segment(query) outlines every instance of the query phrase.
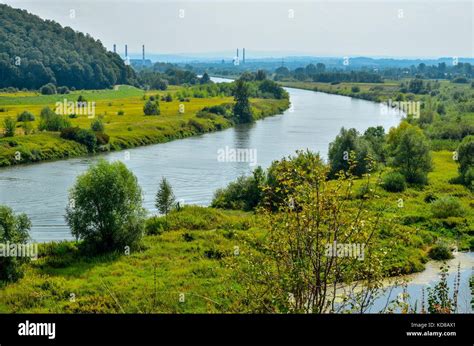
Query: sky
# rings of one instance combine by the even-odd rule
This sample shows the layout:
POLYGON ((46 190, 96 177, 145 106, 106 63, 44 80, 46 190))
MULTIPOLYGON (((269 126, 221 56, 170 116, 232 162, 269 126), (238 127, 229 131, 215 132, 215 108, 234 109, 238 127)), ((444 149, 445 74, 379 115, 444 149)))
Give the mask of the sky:
POLYGON ((119 53, 123 54, 124 45, 128 44, 129 53, 139 53, 144 43, 148 53, 163 54, 234 54, 236 48, 246 47, 247 58, 252 58, 252 53, 270 56, 309 55, 316 56, 427 57, 474 57, 474 0, 403 0, 399 1, 383 0, 312 0, 298 1, 280 0, 276 1, 262 0, 213 0, 172 1, 168 0, 0 0, 13 7, 25 9, 45 19, 52 19, 63 25, 87 33, 98 39, 110 50, 115 42, 119 53))

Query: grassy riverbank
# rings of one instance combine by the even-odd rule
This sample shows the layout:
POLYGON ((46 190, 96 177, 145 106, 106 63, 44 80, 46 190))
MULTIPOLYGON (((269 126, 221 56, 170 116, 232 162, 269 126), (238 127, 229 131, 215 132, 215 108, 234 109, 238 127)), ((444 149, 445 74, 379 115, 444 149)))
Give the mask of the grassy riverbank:
MULTIPOLYGON (((128 255, 115 253, 93 257, 81 255, 75 242, 41 244, 39 259, 26 265, 24 278, 0 288, 0 312, 32 313, 47 312, 70 313, 157 313, 197 313, 240 312, 239 300, 244 296, 244 287, 237 277, 239 268, 232 265, 236 256, 247 257, 250 251, 259 251, 259 240, 267 234, 258 217, 252 213, 189 206, 179 211, 173 211, 168 217, 169 230, 157 235, 148 235, 143 239, 141 247, 128 255)), ((423 190, 411 188, 399 193, 389 193, 379 189, 375 209, 379 205, 389 206, 383 218, 392 219, 398 225, 387 238, 387 244, 394 238, 401 239, 391 251, 384 271, 405 274, 423 270, 430 248, 441 240, 468 250, 473 233, 470 227, 474 222, 471 194, 463 186, 450 184, 449 180, 458 173, 448 151, 434 153, 434 170, 429 175, 429 185, 423 190), (428 195, 439 197, 450 195, 457 196, 465 211, 462 217, 439 218, 433 215, 431 205, 425 200, 428 195), (405 205, 400 209, 398 202, 402 198, 405 205)))
MULTIPOLYGON (((114 90, 75 91, 66 95, 42 95, 29 92, 7 93, 0 94, 0 125, 7 116, 15 118, 24 111, 30 111, 36 118, 30 124, 33 129, 37 128, 40 119, 39 114, 42 108, 48 106, 54 110, 56 102, 61 102, 65 99, 75 102, 80 94, 89 102, 95 102, 95 114, 94 119, 84 115, 69 119, 71 125, 88 129, 93 120, 99 117, 105 125, 105 133, 110 136, 110 143, 100 149, 104 151, 113 151, 145 145, 160 143, 223 129, 233 126, 233 122, 228 118, 222 116, 208 117, 198 117, 197 113, 205 107, 233 103, 233 98, 228 96, 200 97, 187 97, 183 103, 175 95, 185 87, 172 87, 165 91, 145 91, 129 86, 122 86, 114 90), (170 102, 160 101, 160 116, 144 116, 143 111, 144 99, 152 95, 160 98, 169 94, 173 97, 170 102), (180 105, 184 105, 184 112, 180 114, 180 105)), ((17 123, 16 136, 0 138, 0 167, 18 164, 75 157, 89 154, 86 146, 73 141, 62 139, 57 132, 40 132, 36 130, 30 134, 24 134, 21 123, 17 123)), ((286 99, 254 99, 250 99, 255 119, 278 114, 288 108, 290 102, 286 99)))

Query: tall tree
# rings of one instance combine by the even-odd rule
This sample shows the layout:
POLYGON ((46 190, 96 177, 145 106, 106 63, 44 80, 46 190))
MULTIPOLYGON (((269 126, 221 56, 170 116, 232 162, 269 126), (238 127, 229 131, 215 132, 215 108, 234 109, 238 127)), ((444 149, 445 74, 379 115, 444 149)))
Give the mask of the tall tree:
POLYGON ((249 94, 250 96, 248 85, 243 81, 239 79, 236 83, 234 95, 234 99, 236 102, 233 108, 234 116, 237 123, 248 123, 253 122, 253 116, 249 100, 249 94))

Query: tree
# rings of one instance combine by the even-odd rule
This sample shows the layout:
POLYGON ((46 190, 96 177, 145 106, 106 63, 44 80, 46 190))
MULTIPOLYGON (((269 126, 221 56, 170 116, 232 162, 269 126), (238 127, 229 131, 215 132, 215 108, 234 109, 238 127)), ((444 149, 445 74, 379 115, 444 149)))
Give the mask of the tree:
POLYGON ((470 135, 465 137, 462 141, 457 150, 459 167, 458 169, 462 181, 468 188, 474 189, 474 136, 470 135))
POLYGON ((15 136, 16 126, 16 121, 11 117, 6 117, 3 122, 4 128, 4 136, 7 137, 13 137, 15 136))
POLYGON ((359 176, 368 172, 370 168, 369 165, 368 160, 372 155, 372 150, 368 142, 359 136, 358 132, 354 128, 347 130, 342 127, 339 134, 334 141, 329 144, 328 156, 330 164, 330 177, 335 178, 340 171, 348 172, 352 166, 352 173, 359 176), (351 159, 354 161, 351 165, 351 159))
POLYGON ((398 128, 392 128, 388 135, 388 142, 389 164, 399 170, 405 176, 407 183, 422 184, 427 184, 427 174, 432 168, 432 162, 427 139, 420 128, 411 125, 406 122, 402 122, 398 128))
MULTIPOLYGON (((0 244, 5 244, 9 243, 18 245, 27 243, 29 239, 29 233, 31 226, 31 220, 24 214, 15 215, 11 208, 0 205, 0 244)), ((25 257, 15 257, 2 255, 0 258, 0 281, 15 281, 22 276, 21 264, 29 259, 25 257)))
POLYGON ((91 130, 95 132, 104 132, 105 128, 105 126, 101 120, 99 119, 95 119, 91 124, 91 130))
POLYGON ((159 189, 156 195, 155 204, 156 208, 160 211, 160 213, 166 216, 175 204, 175 197, 171 186, 166 179, 163 177, 159 185, 159 189))
POLYGON ((125 247, 132 247, 137 244, 143 235, 146 212, 142 205, 142 192, 134 175, 122 162, 109 163, 101 159, 97 164, 91 167, 83 174, 78 177, 69 195, 70 202, 66 209, 66 220, 74 237, 84 241, 84 245, 93 252, 103 252, 115 250, 123 251, 125 247))
POLYGON ((206 84, 210 82, 211 80, 208 74, 207 73, 206 71, 202 76, 200 80, 200 84, 206 84))
POLYGON ((385 148, 385 130, 381 125, 376 127, 369 127, 364 133, 363 138, 370 143, 371 148, 374 155, 374 159, 375 159, 379 162, 385 162, 385 155, 386 157, 385 148))
POLYGON ((239 79, 235 84, 234 99, 236 102, 233 108, 233 112, 237 123, 248 123, 253 122, 253 116, 249 100, 249 89, 246 83, 239 79))
POLYGON ((40 93, 43 95, 49 95, 56 94, 56 88, 54 84, 50 83, 43 85, 40 89, 40 93))
POLYGON ((298 152, 296 156, 280 161, 276 166, 274 175, 284 200, 275 212, 272 193, 266 194, 261 207, 257 212, 268 232, 264 237, 259 238, 257 250, 251 248, 244 254, 236 257, 233 261, 239 269, 236 274, 246 293, 239 306, 243 310, 255 313, 306 313, 365 312, 377 296, 384 277, 382 270, 386 262, 382 247, 377 244, 378 232, 384 225, 378 211, 371 211, 362 203, 351 206, 347 201, 351 196, 354 178, 350 175, 341 177, 335 182, 327 181, 328 167, 322 164, 318 155, 310 152, 298 152), (268 205, 266 198, 272 199, 268 205))
POLYGON ((263 70, 258 70, 256 74, 256 80, 258 81, 262 81, 266 79, 267 77, 266 72, 263 70))
POLYGON ((160 113, 159 105, 158 101, 156 101, 148 100, 145 104, 143 110, 145 115, 159 115, 160 113))

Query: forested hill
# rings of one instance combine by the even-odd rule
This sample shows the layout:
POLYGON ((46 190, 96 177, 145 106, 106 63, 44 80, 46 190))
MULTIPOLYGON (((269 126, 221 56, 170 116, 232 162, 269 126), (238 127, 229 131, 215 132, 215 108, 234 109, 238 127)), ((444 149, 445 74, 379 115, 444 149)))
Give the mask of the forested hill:
POLYGON ((107 51, 100 41, 67 27, 63 28, 60 24, 49 20, 44 20, 23 10, 15 9, 6 5, 0 4, 0 88, 9 87, 36 89, 50 82, 58 86, 74 87, 78 89, 95 89, 108 88, 116 84, 135 84, 135 73, 130 67, 125 65, 119 55, 107 51))

